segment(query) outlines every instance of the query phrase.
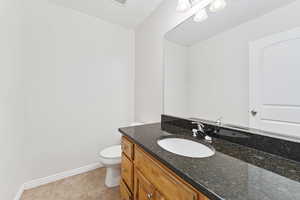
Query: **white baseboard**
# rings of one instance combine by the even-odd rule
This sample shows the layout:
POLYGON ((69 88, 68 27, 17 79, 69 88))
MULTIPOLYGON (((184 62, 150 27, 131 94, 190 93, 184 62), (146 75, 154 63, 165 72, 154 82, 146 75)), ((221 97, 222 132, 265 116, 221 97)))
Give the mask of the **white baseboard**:
POLYGON ((76 175, 77 175, 103 167, 100 163, 94 163, 92 164, 75 169, 74 169, 56 174, 46 177, 33 180, 27 182, 22 185, 18 191, 14 199, 15 200, 20 200, 21 197, 24 190, 30 189, 43 185, 50 183, 66 178, 76 175))
POLYGON ((18 191, 14 199, 15 200, 20 200, 23 192, 24 190, 24 184, 23 184, 18 191))
POLYGON ((69 177, 87 172, 101 167, 103 166, 99 163, 96 163, 92 164, 75 169, 74 169, 56 174, 46 177, 37 179, 24 183, 24 190, 30 189, 53 182, 69 177))
POLYGON ((30 181, 23 184, 18 191, 14 199, 15 200, 20 200, 21 197, 24 190, 30 189, 43 185, 60 180, 66 178, 76 175, 80 174, 97 169, 97 168, 104 167, 99 163, 96 163, 92 164, 75 169, 63 172, 46 177, 33 180, 30 181))

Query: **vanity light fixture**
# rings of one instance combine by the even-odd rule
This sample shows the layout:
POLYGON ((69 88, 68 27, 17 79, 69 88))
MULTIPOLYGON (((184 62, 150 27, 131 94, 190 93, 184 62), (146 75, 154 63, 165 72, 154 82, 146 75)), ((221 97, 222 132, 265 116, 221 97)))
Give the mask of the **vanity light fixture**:
POLYGON ((214 0, 210 5, 209 9, 210 9, 211 12, 216 12, 221 10, 225 8, 226 6, 226 1, 224 0, 214 0))
POLYGON ((224 0, 178 0, 178 4, 176 10, 179 12, 185 12, 191 9, 195 13, 194 18, 193 18, 195 22, 202 22, 208 18, 208 13, 207 15, 206 7, 209 7, 209 10, 212 12, 217 12, 225 8, 226 6, 226 1, 224 0))
POLYGON ((178 3, 176 10, 179 12, 184 12, 190 9, 191 8, 191 4, 190 0, 179 0, 178 3))
POLYGON ((121 5, 125 5, 127 1, 128 0, 114 0, 115 2, 121 5))
POLYGON ((200 9, 194 16, 193 20, 196 22, 200 22, 205 21, 208 17, 208 15, 206 9, 204 8, 205 9, 200 9))

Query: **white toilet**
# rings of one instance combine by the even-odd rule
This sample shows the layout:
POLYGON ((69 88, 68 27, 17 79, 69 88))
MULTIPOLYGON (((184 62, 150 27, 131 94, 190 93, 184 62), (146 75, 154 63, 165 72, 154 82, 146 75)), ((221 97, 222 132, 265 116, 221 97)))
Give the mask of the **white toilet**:
POLYGON ((121 145, 116 145, 106 148, 100 152, 99 159, 100 161, 106 169, 105 185, 108 187, 114 187, 119 185, 120 179, 120 173, 121 153, 121 145))
MULTIPOLYGON (((120 172, 121 156, 122 152, 121 147, 121 145, 116 145, 106 148, 99 153, 99 159, 100 161, 106 169, 105 185, 108 187, 115 187, 119 185, 120 183, 120 172)), ((141 124, 143 123, 134 123, 130 125, 133 126, 143 125, 141 124)))

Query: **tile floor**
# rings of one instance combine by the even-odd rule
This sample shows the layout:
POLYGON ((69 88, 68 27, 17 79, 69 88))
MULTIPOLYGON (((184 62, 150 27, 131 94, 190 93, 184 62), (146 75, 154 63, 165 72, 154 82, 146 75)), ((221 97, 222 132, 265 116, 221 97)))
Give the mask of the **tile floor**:
POLYGON ((105 168, 101 168, 82 174, 78 175, 68 178, 52 183, 38 187, 33 189, 27 190, 22 194, 21 200, 120 200, 119 187, 112 188, 108 188, 104 185, 105 173, 105 168))

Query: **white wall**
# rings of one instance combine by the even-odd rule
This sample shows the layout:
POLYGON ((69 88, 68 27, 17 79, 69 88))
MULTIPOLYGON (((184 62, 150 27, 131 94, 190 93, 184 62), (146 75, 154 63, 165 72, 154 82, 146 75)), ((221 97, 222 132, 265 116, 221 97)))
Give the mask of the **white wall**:
POLYGON ((188 51, 188 47, 176 44, 165 39, 164 42, 164 67, 165 65, 164 72, 164 112, 174 116, 189 117, 188 108, 188 51))
POLYGON ((24 63, 26 135, 25 141, 27 166, 30 171, 29 180, 76 168, 98 162, 98 152, 103 148, 119 142, 118 127, 129 125, 133 121, 134 71, 134 32, 67 8, 61 7, 44 0, 29 0, 24 3, 23 29, 24 63))
POLYGON ((184 13, 179 13, 175 11, 178 0, 165 0, 136 30, 135 33, 135 45, 136 49, 135 58, 135 120, 143 122, 156 121, 160 121, 160 115, 162 114, 163 104, 162 89, 163 91, 163 41, 164 35, 170 30, 193 14, 193 11, 184 13))
POLYGON ((50 4, 47 0, 30 0, 26 1, 12 0, 0 0, 0 96, 0 199, 13 199, 22 184, 33 179, 47 176, 60 172, 97 162, 98 153, 102 148, 119 142, 118 127, 126 126, 133 122, 134 110, 134 32, 123 28, 69 9, 50 4))
POLYGON ((225 32, 217 35, 205 41, 203 41, 189 48, 190 77, 188 78, 194 92, 190 92, 189 105, 192 105, 189 109, 193 116, 212 120, 216 120, 220 116, 224 117, 225 122, 244 125, 248 126, 249 88, 249 49, 248 44, 249 42, 271 34, 287 30, 300 26, 300 21, 295 19, 300 19, 300 0, 286 6, 275 10, 261 17, 255 19, 225 32))
POLYGON ((23 166, 22 154, 23 150, 23 136, 24 138, 23 126, 24 118, 22 104, 23 100, 22 97, 21 54, 20 31, 20 13, 21 13, 18 0, 0 0, 0 82, 0 159, 0 199, 6 200, 13 199, 19 188, 26 178, 26 170, 23 166))

